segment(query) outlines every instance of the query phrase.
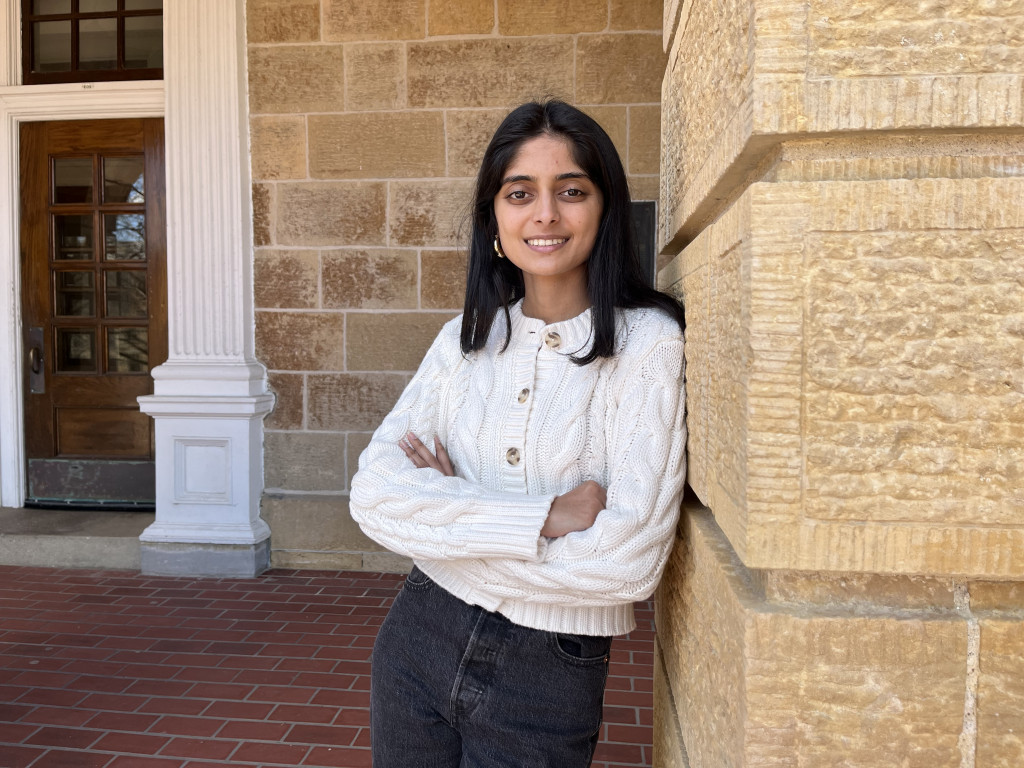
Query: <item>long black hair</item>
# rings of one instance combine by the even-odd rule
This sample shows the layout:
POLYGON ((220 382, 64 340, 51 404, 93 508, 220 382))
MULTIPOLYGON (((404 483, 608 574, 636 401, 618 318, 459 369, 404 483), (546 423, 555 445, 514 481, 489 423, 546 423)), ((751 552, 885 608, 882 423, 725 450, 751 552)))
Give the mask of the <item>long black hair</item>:
POLYGON ((498 309, 503 309, 507 323, 505 348, 510 340, 509 305, 524 296, 523 272, 507 259, 498 259, 492 244, 498 232, 493 205, 506 171, 525 141, 544 135, 567 140, 574 161, 602 191, 603 208, 594 245, 587 263, 587 289, 592 310, 593 342, 587 355, 571 358, 580 365, 615 354, 615 308, 658 307, 684 327, 683 307, 672 297, 647 285, 634 239, 627 179, 617 152, 606 132, 591 117, 564 102, 552 100, 522 104, 511 112, 499 126, 486 149, 477 178, 471 217, 472 223, 466 295, 460 340, 464 355, 484 347, 498 309))

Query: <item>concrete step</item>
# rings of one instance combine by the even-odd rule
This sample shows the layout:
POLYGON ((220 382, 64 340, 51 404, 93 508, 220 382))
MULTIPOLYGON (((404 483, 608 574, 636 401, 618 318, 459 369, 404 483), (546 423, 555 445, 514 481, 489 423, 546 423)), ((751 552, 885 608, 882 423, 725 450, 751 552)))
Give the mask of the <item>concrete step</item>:
POLYGON ((153 512, 94 511, 16 508, 0 508, 0 565, 140 570, 140 545, 138 537, 154 520, 153 512))

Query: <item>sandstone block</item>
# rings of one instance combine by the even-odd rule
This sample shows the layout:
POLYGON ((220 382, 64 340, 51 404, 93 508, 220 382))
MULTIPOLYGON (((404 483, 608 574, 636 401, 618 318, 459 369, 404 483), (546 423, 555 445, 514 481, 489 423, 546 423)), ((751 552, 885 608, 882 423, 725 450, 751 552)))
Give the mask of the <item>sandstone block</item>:
POLYGON ((662 50, 660 35, 651 33, 622 33, 580 36, 577 43, 576 84, 576 99, 582 103, 658 103, 661 98, 661 83, 666 64, 666 57, 662 50))
POLYGON ((339 45, 289 45, 268 47, 255 46, 249 49, 248 67, 249 73, 249 102, 252 113, 293 113, 334 111, 344 104, 344 70, 343 47, 339 45))
POLYGON ((342 495, 283 495, 267 493, 262 498, 261 515, 272 529, 272 544, 275 559, 278 551, 285 553, 307 553, 311 556, 318 554, 350 555, 350 563, 341 567, 359 569, 362 565, 362 554, 382 551, 382 547, 364 535, 349 513, 347 497, 342 495))
POLYGON ((277 188, 276 235, 280 245, 385 245, 385 214, 387 203, 386 185, 382 183, 362 182, 281 183, 277 188))
POLYGON ((433 251, 423 250, 421 256, 420 301, 423 309, 461 309, 465 299, 465 287, 468 257, 465 251, 433 251))
POLYGON ((358 461, 360 456, 369 444, 373 433, 367 432, 363 433, 351 432, 347 434, 346 458, 347 476, 347 482, 351 484, 351 479, 358 470, 358 461))
POLYGON ((468 214, 472 198, 473 182, 469 180, 391 182, 388 223, 390 243, 401 246, 450 247, 460 243, 463 238, 468 239, 468 214))
POLYGON ((433 0, 429 3, 428 26, 428 36, 487 34, 493 32, 495 24, 493 0, 433 0))
POLYGON ((335 179, 416 177, 442 176, 445 171, 445 138, 442 112, 382 112, 309 116, 310 169, 312 177, 335 179))
POLYGON ((320 0, 247 0, 246 11, 247 40, 250 44, 257 43, 286 43, 313 42, 319 40, 320 28, 320 0))
POLYGON ((336 41, 407 40, 424 38, 426 29, 426 0, 379 0, 373 3, 360 3, 347 0, 323 0, 323 10, 324 40, 336 41))
POLYGON ((559 34, 576 34, 584 32, 598 32, 606 29, 608 22, 608 0, 568 0, 559 3, 541 2, 525 2, 521 0, 497 0, 499 34, 503 35, 516 36, 559 34))
POLYGON ((408 101, 410 107, 508 107, 520 102, 549 95, 570 100, 573 92, 574 39, 565 35, 524 39, 491 39, 436 41, 409 44, 407 57, 408 101))
POLYGON ((272 228, 273 220, 274 196, 273 187, 270 185, 254 183, 252 187, 253 209, 254 246, 258 247, 272 244, 273 240, 272 228))
POLYGON ((344 433, 324 432, 284 432, 266 431, 264 437, 265 471, 265 486, 270 489, 292 491, 342 491, 347 489, 346 466, 342 458, 345 454, 346 437, 344 433))
POLYGON ((615 31, 629 31, 640 30, 661 32, 663 24, 663 7, 667 4, 662 0, 611 0, 610 15, 610 30, 615 31))
POLYGON ((370 373, 340 374, 312 374, 308 376, 307 391, 307 428, 321 430, 374 431, 397 400, 408 381, 408 375, 391 373, 370 373))
POLYGON ((268 372, 268 381, 270 390, 275 394, 274 410, 264 419, 264 427, 269 430, 285 430, 298 429, 302 427, 304 412, 304 376, 300 374, 273 372, 268 372))
POLYGON ((493 134, 507 113, 508 109, 485 109, 481 110, 454 110, 446 113, 446 141, 448 164, 447 176, 475 177, 478 172, 485 150, 493 134))
POLYGON ((628 160, 629 141, 628 112, 627 107, 613 106, 588 105, 581 108, 602 126, 612 140, 618 153, 624 169, 629 173, 628 160))
POLYGON ((345 46, 345 86, 346 108, 350 110, 380 110, 399 109, 405 106, 404 50, 401 43, 370 43, 364 44, 352 43, 345 46))
POLYGON ((325 251, 322 256, 323 303, 326 308, 394 309, 403 308, 415 308, 417 304, 417 258, 415 250, 382 249, 356 250, 325 251))
POLYGON ((344 317, 339 313, 297 312, 277 312, 259 311, 256 318, 256 355, 270 370, 344 370, 344 317))
POLYGON ((629 157, 628 173, 633 174, 658 174, 660 169, 661 129, 660 106, 638 106, 629 108, 629 157))
POLYGON ((1024 764, 1024 677, 1021 673, 1024 668, 1024 620, 1019 613, 998 617, 993 616, 982 620, 977 707, 977 741, 976 768, 992 768, 1024 764))
POLYGON ((254 270, 255 307, 264 309, 275 308, 307 309, 316 308, 318 303, 319 269, 319 252, 307 250, 277 250, 261 249, 256 252, 254 270))
POLYGON ((306 178, 306 128, 305 119, 300 116, 268 116, 266 117, 253 117, 250 122, 253 178, 262 181, 267 180, 306 178))
MULTIPOLYGON (((632 176, 628 177, 631 199, 636 201, 649 200, 659 201, 659 197, 660 181, 657 175, 649 176, 632 176)), ((659 263, 659 268, 664 265, 659 263)))
POLYGON ((433 313, 418 312, 386 314, 351 313, 348 317, 348 340, 347 355, 348 371, 415 371, 442 326, 453 317, 453 313, 433 313))

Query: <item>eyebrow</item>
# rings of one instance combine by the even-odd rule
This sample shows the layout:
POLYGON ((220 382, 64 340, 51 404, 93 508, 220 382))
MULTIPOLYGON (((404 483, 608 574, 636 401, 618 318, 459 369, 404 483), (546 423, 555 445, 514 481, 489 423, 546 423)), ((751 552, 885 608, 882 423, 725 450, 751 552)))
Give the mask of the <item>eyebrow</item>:
MULTIPOLYGON (((514 175, 506 177, 502 181, 502 185, 524 181, 536 182, 536 178, 528 175, 514 175)), ((557 175, 555 181, 570 179, 585 179, 589 180, 590 178, 586 173, 580 172, 569 172, 557 175)))

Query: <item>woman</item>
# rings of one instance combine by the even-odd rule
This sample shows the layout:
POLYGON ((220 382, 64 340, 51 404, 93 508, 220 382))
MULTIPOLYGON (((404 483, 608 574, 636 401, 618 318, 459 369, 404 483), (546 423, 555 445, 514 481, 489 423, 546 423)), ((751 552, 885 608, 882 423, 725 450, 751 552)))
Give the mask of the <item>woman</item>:
POLYGON ((671 548, 684 476, 683 365, 682 309, 676 301, 646 286, 632 240, 626 177, 612 142, 595 121, 566 103, 523 104, 502 122, 487 148, 477 180, 464 314, 444 326, 409 385, 362 455, 351 491, 351 512, 368 536, 416 562, 379 633, 372 657, 371 721, 374 768, 516 766, 571 768, 590 765, 599 732, 611 637, 634 629, 632 603, 652 594, 671 548))

